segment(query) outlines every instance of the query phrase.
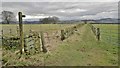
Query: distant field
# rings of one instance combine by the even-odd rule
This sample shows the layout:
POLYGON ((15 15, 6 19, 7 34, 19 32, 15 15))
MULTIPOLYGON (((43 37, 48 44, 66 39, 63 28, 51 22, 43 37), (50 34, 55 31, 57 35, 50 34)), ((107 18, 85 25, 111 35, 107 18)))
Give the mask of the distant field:
MULTIPOLYGON (((24 24, 23 29, 24 33, 27 34, 29 33, 30 29, 36 31, 44 31, 44 32, 48 31, 52 31, 59 30, 69 27, 76 25, 74 24, 63 24, 65 25, 61 24, 24 24)), ((18 26, 20 25, 16 24, 12 24, 8 25, 9 24, 3 24, 2 27, 3 31, 4 29, 4 34, 9 34, 9 30, 11 29, 14 35, 15 33, 16 35, 17 27, 18 26)))
MULTIPOLYGON (((119 25, 113 25, 107 24, 109 25, 99 24, 94 24, 95 27, 99 27, 101 31, 101 40, 99 41, 96 40, 96 38, 91 30, 90 26, 87 24, 84 25, 77 29, 77 31, 72 35, 68 38, 63 41, 60 41, 60 39, 57 39, 53 37, 54 33, 54 31, 59 31, 68 27, 71 27, 77 24, 41 24, 43 25, 37 24, 27 24, 25 25, 24 26, 24 33, 27 34, 28 34, 30 29, 31 29, 38 32, 41 31, 48 32, 50 36, 50 41, 51 39, 48 49, 50 48, 51 50, 47 53, 40 53, 32 55, 24 56, 23 58, 19 59, 20 54, 15 54, 15 51, 7 50, 3 50, 3 54, 2 59, 4 59, 4 61, 3 65, 7 65, 24 66, 30 66, 28 65, 35 66, 117 66, 118 64, 118 46, 113 44, 109 43, 108 39, 102 37, 109 36, 111 36, 111 34, 112 33, 116 33, 114 38, 117 39, 118 35, 118 28, 117 26, 119 25), (112 32, 110 34, 109 31, 112 32)), ((16 32, 16 25, 2 25, 2 29, 6 32, 4 33, 7 34, 9 33, 9 29, 11 29, 16 32)), ((112 34, 113 36, 115 34, 112 34)), ((117 40, 116 39, 115 41, 116 42, 117 40)), ((13 34, 15 34, 14 32, 13 34)))

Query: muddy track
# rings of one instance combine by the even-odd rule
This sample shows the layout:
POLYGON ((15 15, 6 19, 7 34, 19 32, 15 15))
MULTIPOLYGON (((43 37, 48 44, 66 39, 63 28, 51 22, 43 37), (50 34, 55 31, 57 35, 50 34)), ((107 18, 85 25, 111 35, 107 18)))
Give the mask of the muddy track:
POLYGON ((46 47, 48 51, 52 51, 55 50, 58 45, 59 44, 63 41, 60 40, 60 31, 54 31, 50 32, 46 32, 44 33, 45 43, 45 47, 46 47))

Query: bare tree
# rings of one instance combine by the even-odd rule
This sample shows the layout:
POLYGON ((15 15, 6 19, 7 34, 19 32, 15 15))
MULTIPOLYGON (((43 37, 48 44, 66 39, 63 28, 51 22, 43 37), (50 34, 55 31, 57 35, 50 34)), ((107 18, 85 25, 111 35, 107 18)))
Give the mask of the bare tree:
POLYGON ((8 24, 10 24, 10 22, 14 22, 16 19, 14 13, 10 11, 2 11, 1 16, 2 14, 2 22, 8 24))

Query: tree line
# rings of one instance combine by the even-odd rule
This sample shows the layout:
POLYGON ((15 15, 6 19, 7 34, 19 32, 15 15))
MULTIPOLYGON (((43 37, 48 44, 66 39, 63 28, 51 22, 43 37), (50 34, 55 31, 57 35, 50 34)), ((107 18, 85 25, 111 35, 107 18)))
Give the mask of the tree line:
MULTIPOLYGON (((16 15, 12 12, 10 11, 2 11, 0 15, 1 15, 2 22, 0 23, 5 24, 17 23, 16 15)), ((39 19, 39 23, 46 24, 56 24, 59 20, 59 18, 55 16, 51 16, 53 17, 42 18, 44 19, 39 19)))

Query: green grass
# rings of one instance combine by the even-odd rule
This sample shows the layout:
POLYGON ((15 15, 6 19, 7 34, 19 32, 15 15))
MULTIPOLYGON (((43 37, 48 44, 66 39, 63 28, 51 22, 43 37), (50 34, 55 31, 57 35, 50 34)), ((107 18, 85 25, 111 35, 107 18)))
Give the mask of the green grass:
POLYGON ((118 42, 118 36, 119 38, 118 33, 120 34, 119 30, 118 32, 119 28, 117 27, 120 27, 120 25, 114 24, 108 24, 110 25, 106 24, 96 24, 93 26, 100 28, 101 36, 102 41, 103 41, 110 44, 115 45, 119 45, 117 44, 118 42))
POLYGON ((108 66, 117 65, 118 59, 117 53, 115 56, 113 53, 115 52, 116 54, 117 52, 117 46, 108 45, 102 42, 100 42, 96 41, 95 36, 94 38, 93 34, 88 26, 87 25, 82 28, 83 34, 82 33, 79 37, 78 34, 75 38, 75 36, 71 38, 70 38, 64 42, 64 43, 59 46, 61 47, 58 47, 58 50, 54 51, 54 53, 46 59, 46 65, 58 65, 62 66, 60 65, 67 66, 79 66, 77 65, 86 66, 90 66, 88 65, 95 66, 108 66), (110 60, 114 60, 114 62, 112 61, 110 60), (54 62, 52 63, 49 62, 54 62))
MULTIPOLYGON (((23 57, 19 59, 20 55, 15 53, 14 51, 7 50, 3 50, 3 56, 2 58, 4 59, 5 63, 8 62, 7 65, 22 66, 27 66, 31 65, 38 66, 44 66, 42 65, 49 66, 82 66, 117 66, 118 64, 118 46, 114 46, 109 43, 104 42, 108 40, 104 39, 106 40, 101 39, 100 41, 97 41, 96 38, 88 25, 86 24, 79 28, 75 33, 65 40, 63 41, 58 42, 57 44, 53 44, 52 46, 56 46, 55 50, 49 51, 49 52, 44 54, 43 52, 32 55, 23 55, 23 57)), ((56 24, 55 25, 51 24, 50 25, 25 25, 24 29, 26 33, 30 28, 30 26, 31 26, 33 30, 40 31, 47 31, 49 32, 63 29, 67 27, 70 27, 76 24, 69 25, 71 24, 60 25, 56 24)), ((108 29, 111 29, 112 25, 108 26, 94 25, 97 27, 108 29)), ((16 27, 16 25, 4 25, 3 25, 4 30, 9 28, 6 27, 9 26, 11 29, 13 26, 16 27)), ((116 29, 116 26, 114 26, 112 27, 116 29)))

